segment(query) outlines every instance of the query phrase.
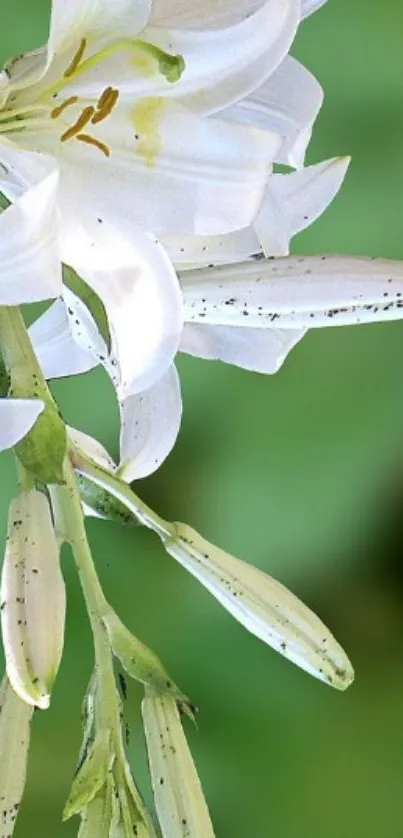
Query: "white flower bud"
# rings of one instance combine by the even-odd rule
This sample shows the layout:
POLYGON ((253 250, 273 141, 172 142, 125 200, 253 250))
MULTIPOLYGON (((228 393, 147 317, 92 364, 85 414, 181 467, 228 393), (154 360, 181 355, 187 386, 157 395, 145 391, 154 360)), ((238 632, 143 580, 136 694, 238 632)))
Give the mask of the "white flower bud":
POLYGON ((353 668, 345 652, 319 618, 293 594, 280 583, 257 568, 232 556, 204 539, 195 531, 186 525, 178 523, 172 525, 172 536, 163 540, 166 550, 200 581, 221 604, 249 631, 310 674, 340 690, 346 689, 354 679, 353 668))
POLYGON ((214 838, 214 831, 199 779, 182 727, 176 702, 171 696, 147 689, 142 705, 142 710, 156 810, 164 838, 214 838))
POLYGON ((25 785, 30 735, 30 725, 33 712, 33 707, 22 701, 16 694, 10 685, 8 679, 4 677, 0 689, 0 838, 9 838, 13 833, 25 785))
POLYGON ((8 533, 2 574, 0 596, 1 623, 7 672, 11 685, 19 696, 29 704, 45 709, 49 706, 51 689, 59 667, 63 646, 66 600, 64 583, 60 567, 59 552, 48 501, 44 494, 35 489, 22 493, 11 502, 9 510, 8 533))

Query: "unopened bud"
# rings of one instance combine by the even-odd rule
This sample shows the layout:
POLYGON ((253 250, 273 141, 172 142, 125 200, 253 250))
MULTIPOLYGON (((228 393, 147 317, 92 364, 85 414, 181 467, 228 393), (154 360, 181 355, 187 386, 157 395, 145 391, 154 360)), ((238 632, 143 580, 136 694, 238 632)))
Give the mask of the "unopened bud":
POLYGON ((11 501, 9 510, 8 533, 2 574, 0 596, 1 623, 7 672, 11 684, 18 695, 29 704, 45 709, 49 706, 51 690, 58 670, 63 647, 66 599, 64 582, 60 567, 59 552, 48 501, 44 494, 34 489, 23 493, 11 501))
POLYGON ((214 832, 207 806, 193 760, 184 735, 178 710, 175 700, 167 694, 162 694, 146 688, 146 694, 142 704, 142 710, 156 810, 164 838, 214 838, 214 832))
POLYGON ((334 637, 318 617, 292 593, 280 583, 257 568, 232 556, 204 539, 194 530, 182 523, 172 524, 172 536, 163 539, 166 550, 200 581, 210 592, 245 628, 310 674, 340 690, 346 689, 353 681, 354 671, 346 654, 334 637))
POLYGON ((33 712, 33 707, 22 701, 16 694, 5 675, 0 690, 0 838, 10 838, 13 832, 25 786, 30 734, 30 725, 33 712))

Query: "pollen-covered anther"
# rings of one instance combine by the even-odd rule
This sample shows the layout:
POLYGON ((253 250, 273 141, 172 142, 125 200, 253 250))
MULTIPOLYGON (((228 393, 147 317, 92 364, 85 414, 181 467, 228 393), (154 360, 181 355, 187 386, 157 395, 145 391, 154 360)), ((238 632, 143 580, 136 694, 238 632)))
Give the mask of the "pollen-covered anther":
POLYGON ((87 43, 87 39, 83 38, 81 41, 79 46, 70 63, 66 69, 63 75, 67 78, 74 74, 78 67, 81 61, 85 51, 87 43))
POLYGON ((64 142, 75 137, 76 135, 80 133, 85 126, 90 122, 95 110, 93 106, 86 106, 72 127, 66 130, 61 136, 61 142, 64 142))
POLYGON ((119 98, 119 91, 116 89, 111 87, 107 87, 100 96, 97 103, 97 110, 91 120, 91 124, 96 124, 107 118, 113 110, 119 98))
POLYGON ((110 157, 110 150, 106 144, 89 135, 85 134, 77 134, 76 139, 89 145, 91 145, 99 149, 106 157, 110 157))
POLYGON ((56 119, 69 107, 74 104, 78 103, 78 96, 71 96, 62 103, 54 108, 51 112, 50 115, 52 119, 56 119))

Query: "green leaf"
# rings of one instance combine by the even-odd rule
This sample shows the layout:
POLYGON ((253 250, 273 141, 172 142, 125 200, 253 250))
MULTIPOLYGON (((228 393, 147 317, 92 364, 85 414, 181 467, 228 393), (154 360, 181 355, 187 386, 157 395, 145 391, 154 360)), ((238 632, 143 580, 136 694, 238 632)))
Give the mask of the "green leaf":
POLYGON ((75 271, 69 265, 63 265, 63 282, 84 304, 88 309, 92 316, 106 345, 109 353, 111 349, 111 338, 106 310, 102 301, 99 297, 75 271))
POLYGON ((11 203, 5 195, 1 192, 0 193, 0 213, 4 211, 6 209, 11 205, 11 203))
POLYGON ((59 484, 63 482, 63 464, 67 449, 67 437, 65 425, 54 403, 48 403, 45 409, 27 435, 16 445, 14 450, 25 469, 34 475, 36 479, 46 484, 59 484))
POLYGON ((84 809, 102 789, 106 781, 111 762, 110 743, 110 730, 100 730, 89 748, 85 759, 75 775, 68 799, 63 810, 63 820, 66 820, 84 809))

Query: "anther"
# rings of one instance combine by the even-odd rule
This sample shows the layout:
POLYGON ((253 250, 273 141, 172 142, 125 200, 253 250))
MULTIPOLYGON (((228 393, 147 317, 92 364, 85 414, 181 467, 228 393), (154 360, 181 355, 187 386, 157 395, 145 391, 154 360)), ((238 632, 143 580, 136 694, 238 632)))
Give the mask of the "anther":
POLYGON ((65 109, 71 105, 76 104, 78 100, 78 96, 71 96, 62 103, 56 107, 52 110, 50 115, 52 119, 58 118, 62 114, 65 109))
POLYGON ((98 110, 91 119, 92 124, 96 124, 102 121, 108 117, 114 108, 119 97, 119 92, 117 89, 107 88, 103 93, 99 99, 97 105, 98 110))
POLYGON ((94 107, 88 106, 84 108, 81 114, 78 118, 75 124, 65 131, 61 136, 61 142, 64 142, 76 136, 88 123, 91 119, 95 111, 94 107))
POLYGON ((110 95, 113 91, 114 90, 112 87, 108 86, 102 93, 99 98, 97 102, 97 109, 102 111, 109 101, 110 95))
POLYGON ((64 72, 64 77, 69 77, 74 74, 75 71, 80 63, 84 53, 87 43, 87 39, 83 38, 81 41, 79 46, 72 60, 64 72))
POLYGON ((93 146, 99 149, 106 157, 110 157, 110 149, 102 142, 94 138, 89 135, 83 134, 77 134, 76 139, 80 141, 93 146))

